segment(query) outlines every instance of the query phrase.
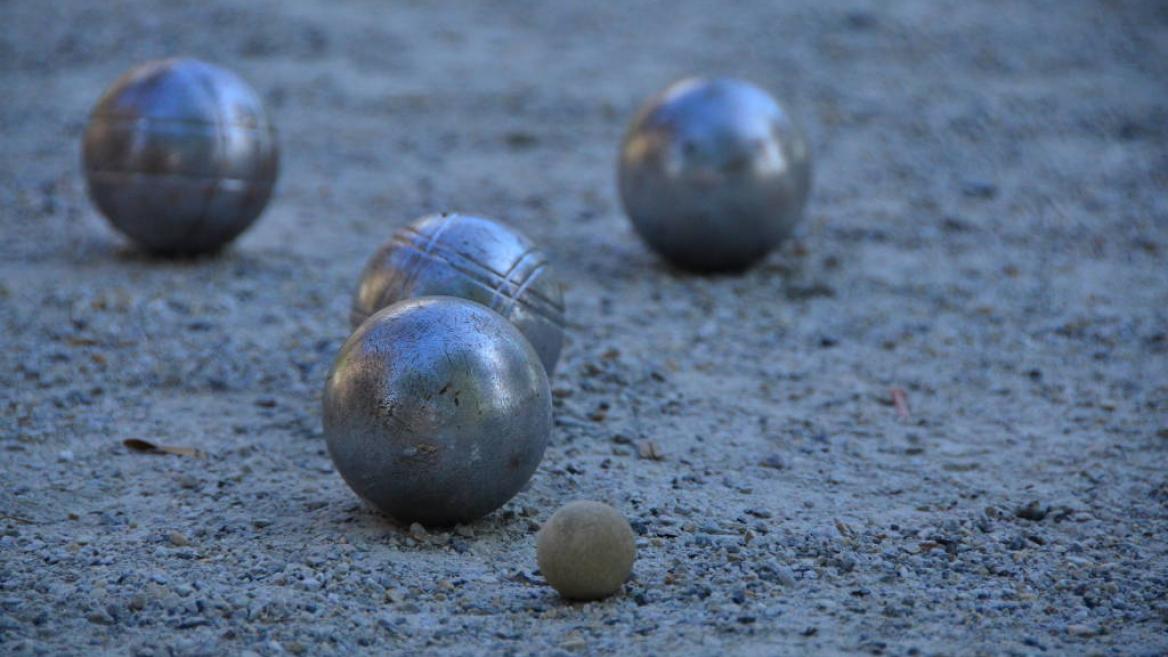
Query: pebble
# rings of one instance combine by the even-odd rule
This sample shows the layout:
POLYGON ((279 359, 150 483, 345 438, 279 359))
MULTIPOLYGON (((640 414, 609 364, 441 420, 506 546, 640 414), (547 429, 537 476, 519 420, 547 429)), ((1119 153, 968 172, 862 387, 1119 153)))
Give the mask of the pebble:
POLYGON ((1066 629, 1069 634, 1074 636, 1087 637, 1094 636, 1100 633, 1099 629, 1095 627, 1083 624, 1069 624, 1066 629))
POLYGON ((962 186, 962 193, 967 197, 979 199, 993 199, 997 194, 997 186, 990 182, 979 180, 968 180, 962 186))
POLYGON ((419 542, 425 541, 428 537, 428 533, 423 525, 417 522, 414 522, 409 526, 408 533, 410 537, 419 542))
POLYGON ((1042 521, 1051 510, 1049 506, 1043 506, 1038 500, 1034 500, 1026 505, 1018 508, 1015 512, 1015 516, 1019 518, 1036 522, 1042 521))
POLYGON ((786 462, 782 456, 778 454, 769 454, 760 461, 761 466, 778 470, 786 469, 786 462))

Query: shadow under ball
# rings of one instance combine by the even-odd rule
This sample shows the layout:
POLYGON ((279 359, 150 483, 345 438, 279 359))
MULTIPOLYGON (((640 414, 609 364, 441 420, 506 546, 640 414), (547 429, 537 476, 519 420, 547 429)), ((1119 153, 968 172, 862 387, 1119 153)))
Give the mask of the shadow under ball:
POLYGON ((551 395, 546 373, 531 345, 511 323, 479 303, 451 297, 426 297, 397 303, 371 316, 345 342, 328 377, 323 394, 323 425, 329 453, 339 473, 357 494, 394 520, 440 526, 474 520, 502 506, 525 485, 542 459, 552 426, 551 395))
POLYGON ((619 160, 619 190, 623 205, 637 233, 655 250, 678 267, 696 271, 741 271, 758 261, 790 234, 802 217, 811 182, 810 150, 800 129, 769 94, 748 82, 722 78, 681 80, 650 100, 635 117, 624 139, 619 160))
POLYGON ((514 324, 534 347, 549 376, 553 374, 561 351, 564 329, 564 303, 561 285, 545 253, 518 231, 486 218, 452 213, 426 216, 398 230, 371 258, 364 270, 353 302, 350 317, 352 327, 357 327, 370 315, 384 307, 404 299, 436 295, 454 296, 478 302, 494 310, 514 324))
POLYGON ((83 138, 83 164, 90 196, 97 207, 117 229, 149 252, 161 254, 197 254, 218 250, 248 228, 260 214, 272 194, 278 170, 278 151, 274 131, 256 93, 238 75, 195 59, 169 59, 142 64, 126 73, 107 90, 92 112, 83 138))

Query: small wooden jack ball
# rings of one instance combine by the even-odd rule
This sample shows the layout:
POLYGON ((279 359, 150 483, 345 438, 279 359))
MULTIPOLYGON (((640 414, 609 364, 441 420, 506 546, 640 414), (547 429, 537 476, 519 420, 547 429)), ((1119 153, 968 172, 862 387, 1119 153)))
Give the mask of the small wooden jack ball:
POLYGON ((596 501, 574 501, 557 510, 537 534, 537 559, 541 572, 550 585, 564 598, 575 600, 598 600, 618 592, 631 572, 635 556, 635 536, 627 520, 611 506, 596 501))

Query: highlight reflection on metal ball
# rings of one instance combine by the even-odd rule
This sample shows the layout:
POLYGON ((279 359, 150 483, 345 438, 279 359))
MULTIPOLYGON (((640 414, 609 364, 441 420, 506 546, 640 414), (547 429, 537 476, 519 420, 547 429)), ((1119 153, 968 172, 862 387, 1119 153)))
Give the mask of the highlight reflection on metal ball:
POLYGON ((697 271, 742 270, 757 261, 790 234, 802 216, 811 181, 810 154, 803 134, 771 96, 749 82, 724 79, 689 79, 677 82, 649 101, 636 116, 624 140, 619 160, 619 188, 623 204, 637 232, 649 245, 677 266, 697 271))
POLYGON ((542 459, 552 426, 551 397, 546 373, 531 345, 513 325, 483 305, 452 297, 426 297, 393 304, 365 321, 344 343, 325 385, 323 400, 323 424, 329 452, 338 471, 358 495, 398 521, 445 525, 476 519, 503 505, 528 481, 542 459))
POLYGON ((170 59, 146 63, 127 72, 107 90, 95 107, 83 136, 83 162, 91 199, 114 226, 144 249, 158 253, 191 254, 213 251, 228 243, 252 224, 269 200, 277 176, 278 156, 274 131, 256 93, 234 73, 194 59, 170 59))
POLYGON ((386 306, 401 300, 432 295, 456 296, 486 305, 513 323, 533 345, 550 377, 554 371, 562 346, 564 327, 564 306, 561 285, 544 252, 519 232, 489 219, 462 214, 437 214, 424 217, 400 229, 371 258, 364 271, 353 302, 350 318, 352 326, 357 327, 371 314, 386 306))

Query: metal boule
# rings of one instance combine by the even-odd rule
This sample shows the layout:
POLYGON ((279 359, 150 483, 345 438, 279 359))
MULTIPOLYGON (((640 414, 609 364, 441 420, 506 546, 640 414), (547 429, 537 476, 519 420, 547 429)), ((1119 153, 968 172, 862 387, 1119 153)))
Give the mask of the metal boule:
POLYGON ((350 320, 353 327, 360 325, 367 317, 385 306, 406 299, 434 295, 456 296, 486 305, 513 323, 532 344, 550 376, 554 373, 562 346, 564 330, 564 304, 561 284, 545 252, 516 230, 492 220, 472 215, 446 213, 426 216, 400 229, 372 256, 362 274, 352 306, 350 320))
POLYGON ((635 117, 623 141, 619 162, 618 180, 621 199, 634 228, 649 246, 678 267, 698 271, 740 271, 760 260, 791 233, 803 215, 811 183, 811 156, 801 129, 769 94, 748 82, 726 78, 681 80, 651 99, 635 117))
POLYGON ((127 72, 109 88, 95 106, 83 135, 83 165, 91 199, 112 225, 146 251, 162 254, 195 254, 216 251, 247 229, 261 213, 272 193, 278 170, 278 152, 274 130, 256 92, 234 73, 195 59, 181 58, 149 62, 127 72))
POLYGON ((502 506, 526 484, 542 459, 552 426, 551 395, 546 373, 532 346, 510 322, 481 304, 453 297, 425 297, 396 303, 367 319, 344 343, 326 382, 323 398, 323 425, 329 453, 340 475, 359 496, 399 522, 446 525, 474 520, 502 506))

